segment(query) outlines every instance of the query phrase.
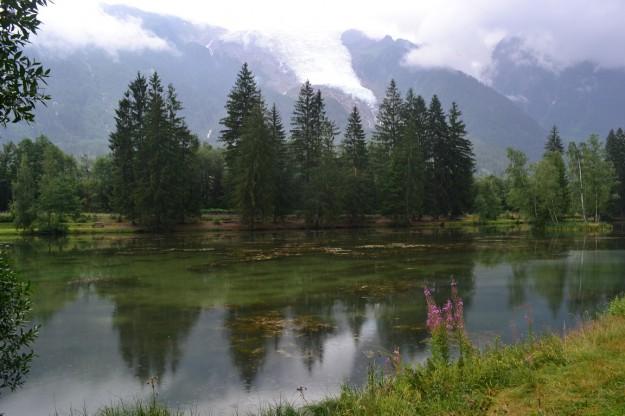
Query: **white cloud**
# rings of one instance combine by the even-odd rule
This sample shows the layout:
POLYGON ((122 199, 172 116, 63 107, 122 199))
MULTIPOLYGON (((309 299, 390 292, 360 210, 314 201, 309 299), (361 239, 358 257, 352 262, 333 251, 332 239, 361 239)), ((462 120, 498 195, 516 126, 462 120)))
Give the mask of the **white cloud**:
MULTIPOLYGON (((313 2, 289 0, 230 0, 226 1, 166 0, 101 0, 108 4, 124 4, 159 13, 175 15, 193 22, 220 26, 233 31, 257 31, 263 33, 275 49, 289 55, 289 63, 316 82, 313 76, 325 81, 345 84, 347 88, 359 88, 346 66, 344 51, 338 41, 339 32, 355 27, 376 38, 386 35, 405 38, 422 46, 406 57, 406 62, 411 65, 452 67, 481 78, 490 64, 492 51, 497 42, 505 36, 523 37, 526 47, 562 67, 585 60, 591 60, 605 67, 625 67, 625 55, 620 52, 625 42, 625 26, 621 23, 625 15, 625 0, 605 0, 594 2, 583 0, 426 0, 417 1, 387 0, 383 2, 370 0, 320 0, 313 2)), ((50 6, 50 14, 42 15, 59 40, 66 39, 69 44, 91 44, 110 49, 134 47, 166 48, 162 40, 142 29, 139 21, 122 21, 103 14, 96 0, 57 0, 57 4, 50 6), (64 11, 52 12, 55 7, 64 11)))
POLYGON ((130 17, 124 18, 118 18, 105 13, 98 2, 87 0, 55 0, 53 3, 41 10, 40 17, 43 23, 35 42, 38 45, 56 50, 67 51, 83 47, 97 47, 103 49, 112 54, 120 50, 129 50, 133 51, 145 49, 162 50, 171 48, 166 41, 147 31, 142 28, 142 22, 138 19, 130 17))

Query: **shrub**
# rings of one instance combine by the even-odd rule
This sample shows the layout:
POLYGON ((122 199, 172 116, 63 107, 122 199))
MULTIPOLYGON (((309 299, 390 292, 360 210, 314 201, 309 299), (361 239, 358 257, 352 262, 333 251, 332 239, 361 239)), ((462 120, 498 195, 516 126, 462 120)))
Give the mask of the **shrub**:
POLYGON ((28 316, 31 309, 30 292, 29 284, 19 281, 15 273, 9 265, 5 253, 0 253, 0 394, 4 388, 14 390, 24 383, 24 378, 29 371, 30 366, 34 353, 31 347, 38 333, 38 327, 29 325, 28 316))

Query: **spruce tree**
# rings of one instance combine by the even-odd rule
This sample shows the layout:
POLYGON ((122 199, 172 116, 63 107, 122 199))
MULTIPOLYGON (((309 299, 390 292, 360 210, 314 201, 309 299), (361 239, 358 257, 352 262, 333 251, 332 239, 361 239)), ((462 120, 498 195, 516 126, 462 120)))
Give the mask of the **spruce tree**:
POLYGON ((545 144, 545 152, 557 152, 563 155, 564 151, 564 148, 557 126, 554 125, 550 131, 545 144))
POLYGON ((115 117, 116 129, 111 133, 109 141, 109 147, 111 151, 113 169, 112 174, 113 207, 115 211, 131 219, 135 218, 134 200, 131 196, 134 191, 135 148, 131 108, 131 100, 130 93, 128 90, 119 102, 115 117))
POLYGON ((362 172, 368 166, 368 157, 366 145, 366 136, 362 126, 362 122, 360 114, 357 107, 354 106, 349 116, 344 138, 342 143, 343 159, 350 168, 352 169, 355 176, 362 172))
POLYGON ((343 141, 341 146, 342 150, 341 159, 343 189, 341 190, 341 194, 343 202, 343 208, 348 216, 352 224, 357 224, 362 222, 365 215, 370 209, 371 185, 370 176, 368 170, 369 165, 368 158, 368 153, 366 145, 366 138, 358 108, 354 106, 352 111, 349 117, 343 141))
POLYGON ((336 195, 338 168, 334 147, 334 139, 338 132, 334 123, 326 116, 324 100, 320 91, 315 91, 307 80, 301 87, 299 96, 296 102, 291 120, 291 146, 294 164, 295 175, 295 186, 301 190, 298 206, 304 210, 307 223, 313 226, 318 227, 330 221, 336 216, 338 207, 338 199, 336 195))
POLYGON ((564 160, 564 147, 557 127, 554 125, 550 131, 545 144, 545 149, 544 158, 548 158, 550 162, 555 168, 558 183, 562 193, 559 192, 559 203, 558 210, 564 213, 568 211, 570 203, 569 189, 566 164, 564 160))
POLYGON ((179 221, 184 222, 188 217, 197 215, 200 207, 200 195, 196 190, 198 186, 197 180, 198 176, 197 153, 199 146, 199 142, 196 136, 191 133, 184 118, 178 114, 182 109, 182 103, 178 100, 174 85, 168 84, 166 99, 166 107, 172 148, 171 161, 173 168, 170 174, 176 180, 173 186, 178 204, 176 210, 179 221))
POLYGON ((403 102, 399 91, 393 78, 387 88, 385 96, 378 110, 377 121, 375 128, 374 139, 383 146, 389 156, 394 147, 400 139, 402 124, 402 119, 401 115, 403 102))
POLYGON ((252 108, 245 120, 241 133, 233 177, 235 202, 243 221, 249 225, 250 229, 254 229, 258 221, 273 213, 273 206, 276 182, 274 162, 276 157, 276 148, 272 138, 272 133, 266 119, 266 110, 261 102, 252 108))
POLYGON ((292 181, 291 176, 292 166, 286 140, 286 135, 280 115, 275 104, 271 108, 268 121, 270 134, 270 139, 274 148, 274 157, 273 164, 274 170, 273 174, 274 182, 273 218, 274 222, 284 218, 291 208, 292 202, 292 181))
POLYGON ((431 100, 428 110, 428 139, 425 147, 426 151, 426 211, 433 215, 445 215, 449 214, 451 207, 451 202, 452 174, 451 170, 452 160, 452 144, 450 139, 449 130, 446 120, 446 116, 438 98, 435 94, 431 100))
POLYGON ((625 216, 625 132, 620 128, 615 132, 611 129, 606 140, 606 151, 607 157, 614 165, 619 183, 617 187, 618 198, 614 202, 615 211, 616 215, 625 216))
POLYGON ((219 121, 223 128, 221 131, 219 140, 225 144, 225 157, 229 170, 234 166, 238 145, 241 138, 243 126, 245 119, 253 108, 260 104, 260 92, 258 88, 253 74, 249 69, 247 63, 244 63, 238 74, 235 84, 229 93, 225 107, 226 111, 226 116, 219 121))
POLYGON ((137 149, 144 146, 145 138, 145 119, 148 101, 147 90, 148 86, 146 78, 139 72, 136 77, 129 85, 128 89, 118 104, 115 117, 116 129, 109 137, 109 146, 112 158, 112 192, 113 206, 115 211, 133 221, 137 218, 135 194, 137 178, 146 175, 145 169, 147 161, 138 159, 137 149))
POLYGON ((461 118, 462 114, 456 103, 453 102, 448 116, 449 154, 451 176, 449 184, 450 186, 448 193, 450 197, 452 215, 459 215, 467 212, 472 208, 473 196, 473 176, 475 168, 475 160, 471 141, 466 136, 466 128, 464 123, 461 118))
POLYGON ((298 98, 295 104, 293 114, 291 118, 291 143, 297 178, 300 183, 306 184, 310 181, 311 171, 319 164, 321 141, 320 132, 320 113, 322 109, 319 108, 322 104, 309 81, 306 81, 301 87, 298 98))
POLYGON ((410 89, 407 94, 402 109, 401 135, 391 154, 389 174, 383 187, 384 193, 383 212, 392 217, 394 224, 406 224, 423 213, 424 190, 425 180, 425 165, 423 144, 425 140, 427 117, 427 110, 424 100, 410 89))

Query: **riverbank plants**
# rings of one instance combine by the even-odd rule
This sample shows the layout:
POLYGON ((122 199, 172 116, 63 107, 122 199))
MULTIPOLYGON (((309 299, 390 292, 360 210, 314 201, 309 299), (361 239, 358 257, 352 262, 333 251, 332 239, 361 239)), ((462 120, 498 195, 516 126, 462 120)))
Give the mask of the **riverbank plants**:
MULTIPOLYGON (((344 385, 337 396, 314 404, 298 407, 288 404, 280 404, 258 411, 261 416, 398 415, 578 415, 582 414, 605 415, 625 414, 625 403, 621 397, 625 380, 625 297, 617 298, 608 305, 604 313, 565 336, 550 335, 540 338, 530 337, 522 343, 506 346, 497 343, 481 351, 472 347, 464 329, 462 300, 457 296, 454 283, 451 298, 440 307, 434 300, 430 289, 424 290, 428 303, 428 327, 431 332, 432 356, 427 362, 413 367, 396 363, 390 376, 372 368, 366 384, 362 388, 344 385)), ((108 407, 96 412, 95 416, 179 416, 184 413, 169 410, 155 402, 108 407)))

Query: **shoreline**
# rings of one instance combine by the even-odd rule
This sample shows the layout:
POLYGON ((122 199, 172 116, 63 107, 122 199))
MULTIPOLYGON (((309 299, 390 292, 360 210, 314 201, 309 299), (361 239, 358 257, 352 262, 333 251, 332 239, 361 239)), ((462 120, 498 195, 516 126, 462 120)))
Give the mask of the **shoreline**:
MULTIPOLYGON (((152 235, 211 232, 250 232, 311 231, 393 229, 402 230, 475 230, 510 230, 531 231, 532 224, 520 219, 506 218, 481 222, 474 216, 469 215, 459 219, 427 219, 416 221, 408 225, 395 225, 387 218, 380 215, 370 215, 363 224, 351 224, 343 221, 317 228, 308 227, 303 219, 292 215, 280 223, 268 222, 262 223, 251 229, 240 222, 237 214, 220 214, 204 215, 195 222, 177 225, 167 232, 148 230, 125 221, 116 221, 114 214, 84 214, 88 219, 78 222, 68 222, 68 232, 58 236, 97 235, 152 235)), ((623 225, 622 220, 614 222, 585 223, 578 218, 567 220, 557 225, 549 224, 540 229, 547 233, 566 233, 603 234, 610 233, 616 224, 623 225)), ((16 229, 11 222, 0 223, 0 237, 56 237, 51 235, 24 232, 16 229)))

